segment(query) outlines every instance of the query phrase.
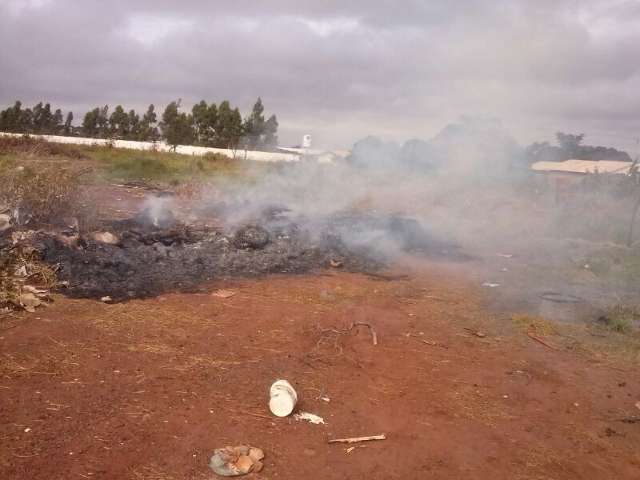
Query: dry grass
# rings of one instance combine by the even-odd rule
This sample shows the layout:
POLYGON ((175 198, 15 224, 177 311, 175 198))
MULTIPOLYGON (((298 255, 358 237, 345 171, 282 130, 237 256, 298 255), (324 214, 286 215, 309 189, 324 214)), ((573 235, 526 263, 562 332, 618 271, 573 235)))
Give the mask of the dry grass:
POLYGON ((57 285, 57 277, 55 271, 52 267, 40 261, 39 254, 32 248, 18 245, 4 252, 0 258, 0 308, 17 309, 23 308, 21 297, 25 291, 24 286, 28 285, 48 290, 57 285))
POLYGON ((558 325, 542 317, 524 314, 513 314, 511 319, 515 326, 526 332, 541 336, 556 335, 559 333, 558 325))
POLYGON ((33 138, 28 136, 16 137, 6 137, 0 136, 0 155, 25 155, 31 157, 54 156, 62 156, 74 159, 86 159, 87 157, 81 150, 71 145, 52 143, 42 140, 33 138))
POLYGON ((79 168, 66 167, 56 164, 34 163, 0 170, 0 183, 2 187, 0 194, 0 203, 18 211, 17 222, 23 224, 29 221, 40 222, 50 222, 71 214, 78 203, 79 187, 79 168))

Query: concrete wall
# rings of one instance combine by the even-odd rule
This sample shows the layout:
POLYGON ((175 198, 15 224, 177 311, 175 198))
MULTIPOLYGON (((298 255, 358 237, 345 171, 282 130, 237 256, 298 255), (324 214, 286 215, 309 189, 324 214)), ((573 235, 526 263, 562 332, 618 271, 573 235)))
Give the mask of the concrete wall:
MULTIPOLYGON (((198 156, 202 156, 208 153, 218 153, 234 159, 270 162, 294 162, 300 160, 300 155, 291 153, 235 150, 185 145, 180 145, 176 147, 175 152, 181 154, 198 156)), ((163 142, 146 142, 122 140, 112 140, 77 137, 71 137, 48 135, 30 135, 30 137, 56 143, 96 146, 105 146, 110 145, 116 148, 130 149, 135 150, 153 150, 165 152, 172 151, 170 146, 163 142)), ((0 136, 17 137, 23 136, 22 134, 4 133, 0 131, 0 136)))

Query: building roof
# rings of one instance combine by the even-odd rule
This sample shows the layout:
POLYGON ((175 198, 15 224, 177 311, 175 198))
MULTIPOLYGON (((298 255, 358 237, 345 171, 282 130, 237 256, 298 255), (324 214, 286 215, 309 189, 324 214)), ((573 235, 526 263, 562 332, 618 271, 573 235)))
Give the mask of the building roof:
POLYGON ((632 162, 623 161, 605 160, 594 161, 586 160, 571 159, 559 162, 547 161, 534 162, 531 166, 531 170, 542 172, 559 172, 584 174, 591 173, 624 174, 628 174, 631 166, 632 162))

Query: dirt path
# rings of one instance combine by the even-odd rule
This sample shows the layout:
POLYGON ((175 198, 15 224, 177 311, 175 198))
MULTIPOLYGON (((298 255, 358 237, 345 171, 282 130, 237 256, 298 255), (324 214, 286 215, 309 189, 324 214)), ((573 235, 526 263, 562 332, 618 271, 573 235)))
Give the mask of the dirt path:
POLYGON ((441 479, 472 478, 513 479, 640 479, 640 423, 623 423, 622 418, 640 418, 640 387, 636 366, 544 346, 486 312, 476 290, 450 272, 433 269, 428 277, 389 280, 335 272, 307 276, 279 277, 214 285, 238 292, 227 300, 207 294, 172 294, 149 300, 110 305, 92 301, 59 298, 54 305, 35 314, 0 319, 0 479, 212 479, 206 463, 215 447, 247 443, 266 450, 265 470, 252 478, 385 479, 441 479), (323 416, 326 426, 271 417, 266 405, 268 386, 276 378, 288 378, 300 393, 300 409, 323 416), (328 438, 386 433, 386 441, 359 445, 349 453, 343 445, 327 445, 328 438), (368 330, 362 327, 345 336, 326 330, 342 328, 356 321, 370 322, 377 331, 379 344, 374 346, 368 330), (486 336, 478 337, 469 332, 482 331, 486 336))

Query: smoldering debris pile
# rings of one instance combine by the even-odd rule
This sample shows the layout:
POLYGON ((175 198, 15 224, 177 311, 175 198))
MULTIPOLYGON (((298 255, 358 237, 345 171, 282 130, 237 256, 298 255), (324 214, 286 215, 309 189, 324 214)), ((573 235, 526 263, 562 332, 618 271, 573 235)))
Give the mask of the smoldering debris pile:
POLYGON ((152 215, 147 210, 136 217, 103 225, 103 231, 81 236, 74 232, 35 231, 29 237, 29 244, 40 252, 44 261, 57 269, 59 279, 66 285, 62 293, 75 297, 101 298, 108 296, 114 301, 153 296, 168 291, 194 291, 210 280, 241 276, 248 277, 274 273, 302 273, 321 268, 342 268, 349 271, 372 273, 379 270, 392 256, 401 252, 412 252, 432 256, 461 256, 456 249, 431 237, 416 221, 400 217, 353 214, 334 215, 320 222, 307 223, 294 221, 279 212, 271 212, 253 222, 230 228, 216 228, 184 224, 175 220, 172 215, 152 215))

